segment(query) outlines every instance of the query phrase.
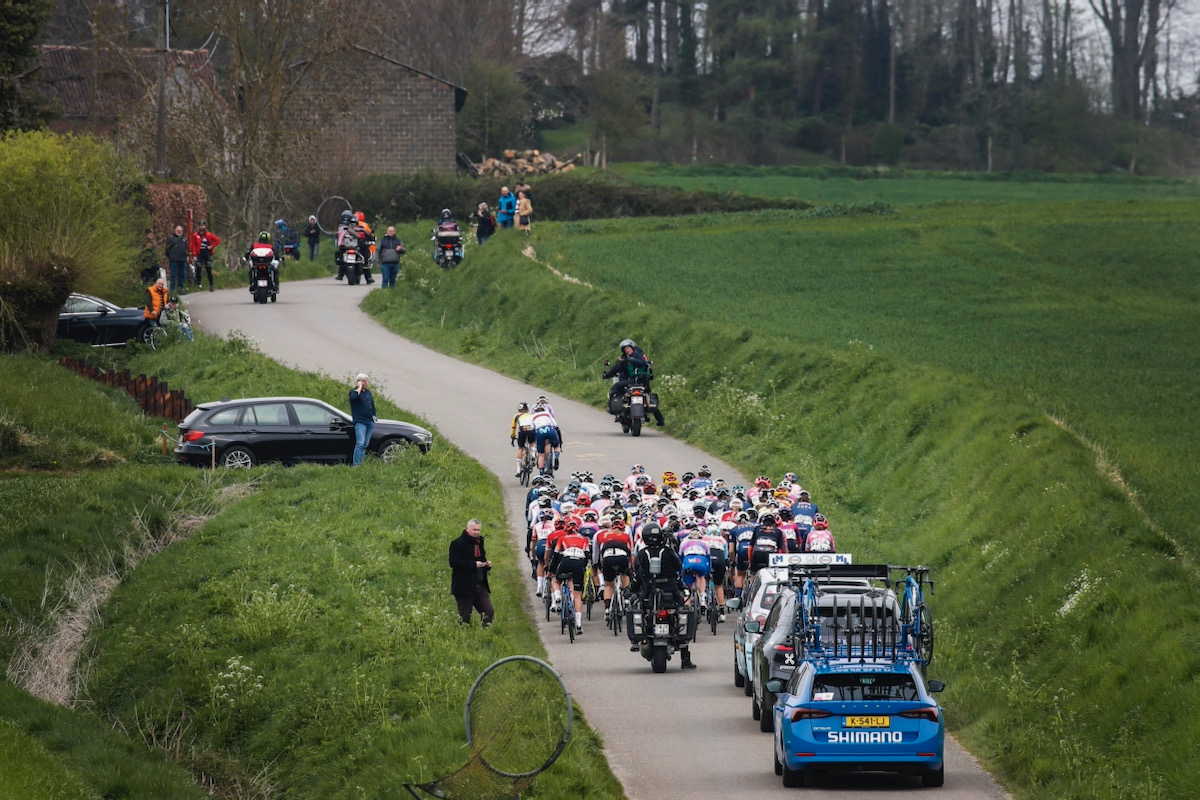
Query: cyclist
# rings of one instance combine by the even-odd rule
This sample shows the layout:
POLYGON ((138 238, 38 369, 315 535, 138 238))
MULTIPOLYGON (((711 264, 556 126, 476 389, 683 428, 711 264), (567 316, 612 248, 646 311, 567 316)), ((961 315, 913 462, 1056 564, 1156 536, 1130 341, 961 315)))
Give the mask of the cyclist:
POLYGON ((729 533, 734 553, 734 580, 736 597, 741 597, 750 563, 750 553, 755 533, 754 520, 756 519, 754 511, 740 511, 736 518, 736 523, 729 533))
POLYGON ((551 469, 557 469, 561 447, 561 433, 557 422, 547 406, 539 404, 534 407, 532 414, 532 423, 534 430, 539 472, 545 474, 547 468, 545 446, 548 441, 554 449, 553 461, 551 469))
POLYGON ((557 543, 566 532, 566 523, 561 519, 555 521, 554 527, 546 541, 546 548, 543 563, 543 572, 547 577, 549 585, 545 588, 551 591, 552 603, 551 609, 556 612, 561 606, 561 587, 557 577, 561 554, 557 552, 557 543))
POLYGON ((787 552, 794 553, 802 552, 803 546, 803 540, 799 538, 798 527, 793 521, 790 509, 785 506, 778 510, 779 524, 779 528, 783 532, 787 545, 787 552))
POLYGON ((525 447, 532 445, 535 440, 533 424, 533 415, 530 413, 528 403, 520 402, 517 407, 517 412, 513 418, 510 430, 510 440, 512 445, 518 449, 517 456, 517 468, 516 477, 520 477, 525 447))
POLYGON ((760 517, 758 526, 755 531, 750 552, 750 573, 754 573, 768 565, 770 554, 787 552, 787 544, 783 532, 778 528, 776 515, 767 513, 760 517))
POLYGON ((836 552, 834 538, 828 527, 827 519, 818 514, 814 519, 813 528, 807 537, 805 544, 805 552, 822 552, 831 553, 836 552))
POLYGON ((703 490, 712 486, 713 482, 711 476, 711 471, 707 465, 701 465, 697 471, 697 475, 691 483, 691 487, 699 490, 703 490))
MULTIPOLYGON (((632 468, 629 477, 624 480, 624 491, 628 493, 638 488, 637 477, 645 475, 645 467, 640 464, 634 464, 632 468)), ((648 475, 643 484, 649 480, 648 475)))
POLYGON ((727 573, 727 556, 729 545, 728 541, 716 523, 709 523, 702 536, 702 541, 707 545, 711 570, 711 578, 714 583, 716 600, 719 612, 718 622, 725 622, 725 581, 727 573))
POLYGON ((571 577, 571 589, 574 602, 576 635, 582 634, 582 592, 588 556, 591 548, 591 541, 580 532, 579 528, 571 522, 567 522, 565 533, 556 541, 555 550, 561 556, 555 571, 556 575, 569 573, 571 577))
POLYGON ((704 541, 702 529, 696 525, 687 530, 687 536, 679 542, 679 553, 683 567, 683 580, 686 587, 693 588, 702 615, 706 610, 706 598, 707 580, 712 571, 708 544, 704 541))
POLYGON ((633 560, 633 544, 630 535, 626 532, 623 520, 618 518, 611 521, 609 527, 598 534, 595 541, 595 548, 599 554, 604 583, 603 595, 606 617, 608 616, 616 580, 620 575, 622 591, 628 587, 633 560))

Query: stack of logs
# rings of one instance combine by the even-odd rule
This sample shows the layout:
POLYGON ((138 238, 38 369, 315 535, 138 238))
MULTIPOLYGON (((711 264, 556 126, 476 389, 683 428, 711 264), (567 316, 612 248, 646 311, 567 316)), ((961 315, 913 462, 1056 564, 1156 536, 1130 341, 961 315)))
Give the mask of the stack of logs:
POLYGON ((480 174, 487 176, 534 175, 568 172, 575 169, 575 163, 582 155, 578 154, 567 160, 563 160, 551 153, 534 150, 504 150, 502 158, 487 158, 479 167, 480 174))

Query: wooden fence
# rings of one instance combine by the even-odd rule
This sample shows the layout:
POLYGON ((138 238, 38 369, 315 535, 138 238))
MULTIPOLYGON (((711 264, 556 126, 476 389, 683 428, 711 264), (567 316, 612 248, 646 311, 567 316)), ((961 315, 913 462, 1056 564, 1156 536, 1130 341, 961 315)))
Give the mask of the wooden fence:
POLYGON ((73 358, 64 358, 59 361, 61 365, 81 375, 106 385, 123 389, 135 399, 142 410, 147 414, 180 422, 194 409, 194 404, 187 398, 182 390, 170 390, 166 382, 160 382, 157 378, 144 375, 132 376, 129 369, 118 372, 111 372, 98 369, 73 358))

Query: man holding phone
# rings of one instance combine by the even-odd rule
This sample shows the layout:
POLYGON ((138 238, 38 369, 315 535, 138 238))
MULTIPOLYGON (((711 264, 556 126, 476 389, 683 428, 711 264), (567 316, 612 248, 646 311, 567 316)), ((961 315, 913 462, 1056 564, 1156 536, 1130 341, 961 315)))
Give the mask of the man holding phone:
POLYGON ((349 399, 355 434, 355 444, 352 456, 351 466, 357 466, 362 462, 368 447, 375 422, 377 418, 373 396, 368 387, 369 383, 368 376, 364 373, 359 373, 355 379, 355 386, 349 393, 349 399))
POLYGON ((455 599, 462 624, 469 624, 473 610, 479 610, 484 628, 489 627, 494 617, 494 610, 490 597, 488 574, 492 566, 486 555, 481 529, 481 521, 471 518, 462 534, 450 543, 448 557, 449 565, 452 569, 451 592, 455 599))

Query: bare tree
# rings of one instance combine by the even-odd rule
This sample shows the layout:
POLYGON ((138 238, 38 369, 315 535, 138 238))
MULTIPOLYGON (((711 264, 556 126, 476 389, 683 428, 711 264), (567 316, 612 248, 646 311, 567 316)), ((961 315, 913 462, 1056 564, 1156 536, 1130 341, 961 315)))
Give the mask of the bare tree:
POLYGON ((1173 0, 1088 0, 1107 33, 1111 52, 1111 85, 1112 111, 1116 117, 1132 120, 1144 120, 1146 111, 1146 93, 1156 65, 1155 58, 1158 37, 1166 13, 1173 4, 1173 0))

